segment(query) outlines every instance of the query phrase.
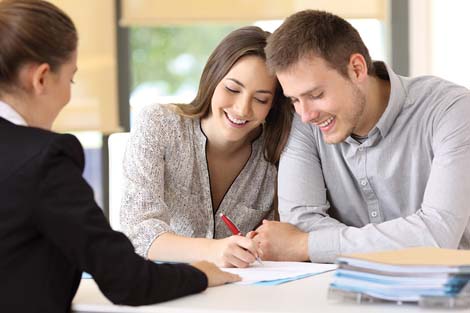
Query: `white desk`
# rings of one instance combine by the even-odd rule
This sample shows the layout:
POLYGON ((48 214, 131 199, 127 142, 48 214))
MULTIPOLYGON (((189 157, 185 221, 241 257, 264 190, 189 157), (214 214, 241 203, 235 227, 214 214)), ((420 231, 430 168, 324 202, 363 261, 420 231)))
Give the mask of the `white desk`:
POLYGON ((327 291, 331 278, 331 272, 276 286, 253 286, 227 285, 208 289, 202 293, 154 305, 137 307, 120 306, 112 305, 100 292, 93 280, 83 280, 73 301, 72 312, 151 312, 174 313, 178 312, 199 313, 214 312, 237 313, 254 312, 258 313, 265 312, 275 313, 316 312, 320 313, 329 312, 339 313, 343 312, 348 313, 358 312, 362 313, 373 312, 387 313, 392 312, 411 312, 438 313, 447 312, 443 310, 437 310, 423 309, 413 305, 377 304, 365 304, 345 303, 327 300, 327 291))

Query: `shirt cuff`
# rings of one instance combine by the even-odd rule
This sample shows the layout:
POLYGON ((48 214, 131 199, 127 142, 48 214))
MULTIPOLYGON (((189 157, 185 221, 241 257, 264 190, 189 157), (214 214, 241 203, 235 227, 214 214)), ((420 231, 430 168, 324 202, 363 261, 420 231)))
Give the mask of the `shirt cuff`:
POLYGON ((340 255, 340 242, 339 235, 340 229, 331 227, 333 228, 326 228, 319 230, 313 231, 309 233, 308 242, 308 251, 311 262, 322 263, 334 263, 337 256, 340 255))

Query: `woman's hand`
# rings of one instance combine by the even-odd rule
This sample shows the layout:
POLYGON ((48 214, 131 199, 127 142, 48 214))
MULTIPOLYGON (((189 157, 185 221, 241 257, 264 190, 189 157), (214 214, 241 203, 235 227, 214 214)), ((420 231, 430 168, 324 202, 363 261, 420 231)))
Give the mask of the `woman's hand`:
POLYGON ((211 257, 210 260, 214 261, 219 267, 236 267, 243 268, 248 267, 251 263, 255 262, 257 257, 261 257, 262 253, 257 244, 251 238, 238 235, 234 235, 223 239, 212 240, 210 249, 211 253, 211 257))
POLYGON ((238 275, 222 271, 214 264, 210 262, 204 261, 201 261, 190 264, 194 267, 205 273, 208 279, 208 287, 212 287, 222 285, 228 283, 236 282, 241 280, 240 276, 238 275))

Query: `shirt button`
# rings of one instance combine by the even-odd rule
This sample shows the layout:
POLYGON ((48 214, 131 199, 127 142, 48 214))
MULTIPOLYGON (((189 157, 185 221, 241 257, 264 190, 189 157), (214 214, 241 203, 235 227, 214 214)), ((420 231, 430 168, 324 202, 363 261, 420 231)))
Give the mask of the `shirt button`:
POLYGON ((363 147, 359 147, 358 150, 362 152, 364 149, 363 147))
POLYGON ((366 186, 367 184, 367 180, 363 180, 359 183, 363 186, 366 186))
POLYGON ((378 213, 376 211, 372 211, 371 214, 371 215, 373 218, 377 217, 378 213))

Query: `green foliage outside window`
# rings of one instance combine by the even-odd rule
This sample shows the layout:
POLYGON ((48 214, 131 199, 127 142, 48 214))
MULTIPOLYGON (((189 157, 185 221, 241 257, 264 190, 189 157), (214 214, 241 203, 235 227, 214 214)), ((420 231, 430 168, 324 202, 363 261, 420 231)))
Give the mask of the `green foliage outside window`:
POLYGON ((140 27, 131 29, 130 36, 132 80, 132 90, 144 83, 151 84, 159 90, 160 95, 176 95, 189 91, 195 94, 203 68, 209 55, 218 43, 231 31, 243 25, 226 25, 214 24, 212 25, 196 25, 146 28, 140 27))

